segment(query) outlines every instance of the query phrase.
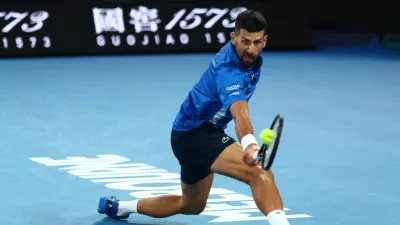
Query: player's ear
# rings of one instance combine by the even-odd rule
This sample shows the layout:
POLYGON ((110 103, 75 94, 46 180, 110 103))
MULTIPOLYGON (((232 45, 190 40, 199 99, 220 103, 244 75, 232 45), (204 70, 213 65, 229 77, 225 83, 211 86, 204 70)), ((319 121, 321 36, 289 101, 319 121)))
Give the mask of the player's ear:
POLYGON ((263 39, 264 39, 263 49, 265 47, 268 41, 268 35, 265 35, 263 39))
POLYGON ((235 45, 235 42, 236 36, 235 32, 231 32, 230 34, 231 40, 233 45, 235 45))

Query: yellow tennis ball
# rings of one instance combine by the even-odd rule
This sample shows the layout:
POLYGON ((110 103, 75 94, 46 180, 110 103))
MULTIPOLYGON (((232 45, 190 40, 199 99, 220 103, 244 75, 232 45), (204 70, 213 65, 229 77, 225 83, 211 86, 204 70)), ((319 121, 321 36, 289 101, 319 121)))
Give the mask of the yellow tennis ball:
POLYGON ((272 143, 273 139, 274 139, 275 135, 274 131, 270 129, 265 129, 260 132, 259 137, 263 144, 270 145, 268 144, 272 143))

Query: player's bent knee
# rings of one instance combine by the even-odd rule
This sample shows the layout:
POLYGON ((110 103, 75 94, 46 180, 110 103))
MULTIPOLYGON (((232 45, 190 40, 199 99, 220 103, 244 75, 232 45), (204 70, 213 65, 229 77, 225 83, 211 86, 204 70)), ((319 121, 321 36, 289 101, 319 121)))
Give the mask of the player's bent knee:
POLYGON ((274 175, 272 171, 273 170, 265 171, 261 169, 257 169, 253 171, 253 173, 249 177, 248 184, 250 184, 251 185, 260 183, 260 181, 263 182, 273 183, 274 181, 274 175))
POLYGON ((267 170, 269 171, 264 171, 269 178, 273 180, 274 180, 274 174, 272 170, 267 170))
POLYGON ((194 207, 194 208, 187 209, 183 214, 188 215, 198 215, 202 213, 204 211, 205 207, 203 208, 198 207, 194 207))
POLYGON ((206 207, 206 201, 202 202, 198 202, 194 201, 196 202, 184 203, 181 206, 181 213, 187 215, 198 215, 202 213, 206 207))

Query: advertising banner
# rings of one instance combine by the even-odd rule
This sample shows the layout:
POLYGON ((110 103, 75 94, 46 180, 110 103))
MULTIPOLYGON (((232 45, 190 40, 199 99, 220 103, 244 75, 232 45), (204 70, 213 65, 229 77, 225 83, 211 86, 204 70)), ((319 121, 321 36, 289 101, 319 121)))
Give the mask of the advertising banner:
MULTIPOLYGON (((273 9, 268 8, 268 1, 149 1, 131 0, 111 1, 103 0, 93 1, 89 0, 80 2, 75 0, 56 2, 41 1, 33 3, 21 2, 17 0, 0 3, 0 56, 22 56, 88 54, 133 53, 162 53, 218 51, 230 38, 230 34, 234 29, 236 16, 241 12, 247 9, 256 9, 266 14, 273 9)), ((273 40, 290 40, 284 35, 290 32, 286 22, 278 30, 282 32, 269 32, 271 43, 267 46, 274 49, 274 45, 285 48, 285 43, 277 41, 275 45, 273 40)), ((266 15, 270 27, 278 27, 280 19, 275 16, 270 18, 266 15)), ((300 33, 297 38, 292 36, 292 40, 303 40, 300 33)), ((299 43, 308 47, 311 43, 299 43)), ((287 46, 294 45, 288 41, 287 46)))
POLYGON ((45 6, 38 6, 30 5, 26 7, 20 5, 16 5, 13 7, 0 7, 0 55, 6 55, 13 54, 17 55, 49 53, 60 51, 56 43, 62 43, 63 41, 62 27, 60 27, 54 14, 58 14, 58 9, 54 7, 45 6))

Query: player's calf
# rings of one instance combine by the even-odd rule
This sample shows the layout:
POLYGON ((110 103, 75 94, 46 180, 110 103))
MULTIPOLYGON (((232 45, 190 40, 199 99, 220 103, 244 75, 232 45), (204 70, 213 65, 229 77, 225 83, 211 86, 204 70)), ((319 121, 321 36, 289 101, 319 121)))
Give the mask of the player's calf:
POLYGON ((135 213, 149 216, 155 218, 164 218, 178 214, 197 215, 201 213, 205 208, 213 180, 213 174, 211 174, 196 183, 191 185, 181 184, 182 188, 182 195, 164 195, 155 197, 151 197, 138 200, 122 201, 112 199, 103 203, 102 197, 99 206, 99 213, 106 214, 111 217, 117 219, 124 218, 128 218, 130 214, 135 213))
POLYGON ((267 218, 271 225, 289 225, 284 211, 283 210, 283 205, 280 194, 274 180, 274 173, 270 170, 266 171, 257 166, 250 166, 243 162, 243 151, 241 146, 237 143, 231 145, 223 151, 215 161, 211 168, 213 172, 230 177, 248 184, 251 188, 254 200, 259 209, 267 218))
POLYGON ((272 171, 265 171, 261 170, 255 170, 252 175, 250 175, 247 181, 251 188, 254 200, 256 204, 260 210, 265 212, 267 216, 271 211, 276 210, 283 210, 283 206, 280 195, 277 188, 274 180, 274 176, 272 171))

